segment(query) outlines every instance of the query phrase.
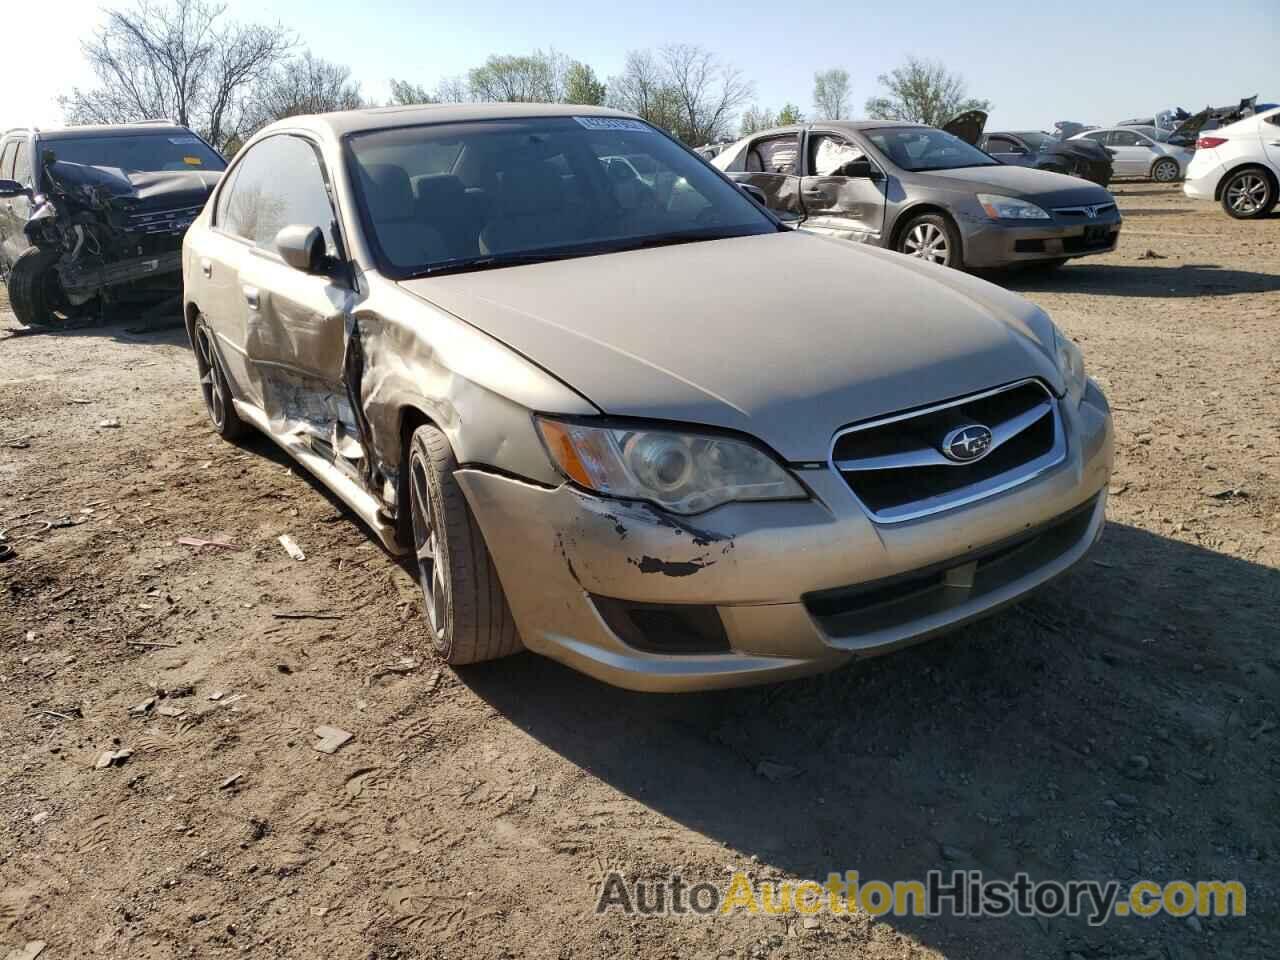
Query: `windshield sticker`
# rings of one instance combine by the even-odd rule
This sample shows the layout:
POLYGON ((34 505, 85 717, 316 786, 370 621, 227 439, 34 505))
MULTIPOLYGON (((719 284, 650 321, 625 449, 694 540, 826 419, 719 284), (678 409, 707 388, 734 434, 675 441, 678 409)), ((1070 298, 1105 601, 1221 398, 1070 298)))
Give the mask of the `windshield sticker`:
POLYGON ((190 136, 180 136, 176 137, 169 137, 168 139, 170 143, 177 145, 188 145, 197 144, 201 142, 198 137, 190 136))
POLYGON ((590 130, 600 130, 634 132, 654 132, 651 127, 639 120, 611 117, 581 117, 575 116, 574 119, 582 126, 590 130))
POLYGON ((193 156, 184 156, 183 161, 186 165, 195 166, 200 166, 204 163, 201 158, 193 156))

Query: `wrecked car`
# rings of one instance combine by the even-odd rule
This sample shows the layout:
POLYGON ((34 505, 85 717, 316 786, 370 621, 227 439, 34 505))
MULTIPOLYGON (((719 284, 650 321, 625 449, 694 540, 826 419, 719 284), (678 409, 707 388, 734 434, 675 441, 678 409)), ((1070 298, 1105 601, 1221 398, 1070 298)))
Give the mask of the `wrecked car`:
POLYGON ((0 268, 6 275, 11 308, 22 324, 44 326, 100 313, 112 302, 177 302, 180 283, 180 252, 183 233, 199 212, 226 164, 214 149, 187 128, 168 123, 145 122, 112 126, 85 126, 53 131, 11 129, 0 142, 0 268))
POLYGON ((954 134, 922 124, 882 121, 838 121, 791 126, 758 132, 725 149, 711 163, 734 180, 762 192, 770 209, 783 220, 806 231, 877 245, 946 266, 979 268, 1031 264, 1053 269, 1076 257, 1107 252, 1115 248, 1122 220, 1114 199, 1105 189, 1062 174, 1002 164, 954 134))
POLYGON ((1216 128, 1200 137, 1184 183, 1184 195, 1194 199, 1220 201, 1226 213, 1234 219, 1249 220, 1268 216, 1280 200, 1280 107, 1273 107, 1216 128))
POLYGON ((1256 95, 1246 98, 1242 98, 1238 103, 1221 107, 1207 107, 1201 111, 1182 120, 1172 131, 1168 139, 1169 143, 1194 150, 1198 139, 1202 134, 1276 108, 1280 104, 1270 103, 1258 104, 1256 95))
POLYGON ((1071 175, 1086 179, 1104 187, 1110 182, 1112 175, 1112 161, 1108 151, 1088 142, 1064 143, 1051 134, 1035 131, 989 133, 985 130, 988 115, 985 111, 976 110, 963 113, 945 124, 942 129, 977 147, 1000 162, 1071 175))
POLYGON ((1115 176, 1145 178, 1161 183, 1170 183, 1181 180, 1194 152, 1182 146, 1169 142, 1169 134, 1157 127, 1136 125, 1102 128, 1078 134, 1067 143, 1075 145, 1091 144, 1095 149, 1104 149, 1112 155, 1115 176))
POLYGON ((532 650, 622 687, 668 692, 753 683, 819 671, 916 641, 995 610, 1064 572, 1084 556, 1102 532, 1113 442, 1109 407, 1073 342, 1034 304, 970 275, 788 228, 690 150, 643 120, 607 108, 532 104, 472 104, 362 110, 280 120, 249 140, 184 240, 185 310, 201 390, 213 428, 226 439, 258 429, 338 495, 392 553, 409 555, 420 580, 426 633, 439 658, 456 665, 532 650))

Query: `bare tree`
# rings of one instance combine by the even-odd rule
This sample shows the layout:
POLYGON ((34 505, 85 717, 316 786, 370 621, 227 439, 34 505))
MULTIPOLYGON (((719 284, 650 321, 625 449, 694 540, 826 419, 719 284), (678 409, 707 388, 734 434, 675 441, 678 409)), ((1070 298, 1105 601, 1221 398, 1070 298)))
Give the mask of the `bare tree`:
POLYGON ((245 91, 265 78, 295 46, 293 34, 281 26, 243 24, 224 19, 226 6, 204 0, 140 0, 134 8, 107 10, 105 24, 81 47, 99 85, 86 91, 78 88, 58 99, 69 123, 107 123, 166 117, 197 130, 220 148, 241 132, 245 91))
POLYGON ((348 67, 317 58, 308 50, 301 55, 278 66, 253 88, 245 114, 245 134, 284 117, 361 108, 366 105, 358 82, 353 81, 348 67))
POLYGON ((665 68, 666 78, 677 106, 679 121, 676 132, 681 139, 690 144, 708 143, 727 135, 731 122, 739 107, 748 100, 752 92, 752 85, 737 68, 722 63, 709 51, 696 45, 679 43, 665 46, 660 50, 660 58, 665 68))
POLYGON ((777 116, 767 107, 760 107, 753 104, 742 111, 739 120, 738 137, 746 137, 758 132, 778 125, 777 116))
POLYGON ((817 119, 824 120, 847 119, 851 109, 849 73, 845 70, 838 67, 816 72, 814 76, 813 101, 817 119))
POLYGON ((442 79, 437 86, 434 94, 437 101, 444 103, 459 103, 471 101, 469 88, 464 77, 456 76, 442 79))
POLYGON ((391 100, 388 105, 397 106, 403 106, 421 104, 428 104, 437 102, 436 97, 422 85, 390 78, 391 100))
POLYGON ((911 121, 938 127, 961 113, 970 110, 991 111, 991 101, 968 98, 965 82, 961 76, 950 71, 939 61, 923 60, 911 56, 903 66, 877 78, 887 94, 869 99, 866 104, 867 115, 872 118, 911 121))
POLYGON ((662 65, 649 50, 629 51, 621 75, 609 78, 607 102, 610 106, 633 113, 662 129, 673 130, 678 122, 675 96, 669 85, 662 65))

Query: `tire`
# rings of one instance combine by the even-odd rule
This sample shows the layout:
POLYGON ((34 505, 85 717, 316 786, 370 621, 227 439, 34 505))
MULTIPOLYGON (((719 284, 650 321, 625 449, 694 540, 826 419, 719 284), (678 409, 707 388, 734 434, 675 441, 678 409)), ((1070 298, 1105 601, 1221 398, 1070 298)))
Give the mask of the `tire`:
POLYGON ((434 426, 424 425, 413 432, 409 450, 408 481, 414 550, 423 594, 428 633, 438 658, 454 666, 502 658, 523 649, 495 567, 472 511, 454 475, 459 466, 446 436, 434 426))
POLYGON ((1255 219, 1267 215, 1276 204, 1277 197, 1276 184, 1263 169, 1256 167, 1246 167, 1231 174, 1223 184, 1221 195, 1222 206, 1227 214, 1236 219, 1255 219))
POLYGON ((19 256, 10 269, 7 287, 11 308, 18 320, 26 326, 41 327, 56 326, 61 320, 56 310, 62 306, 61 288, 54 267, 61 255, 60 251, 30 247, 19 256))
POLYGON ((192 334, 192 344, 195 355, 205 407, 215 431, 221 438, 230 442, 242 439, 249 431, 249 426, 240 419, 234 408, 233 397, 214 343, 214 335, 202 317, 197 317, 192 334))
POLYGON ((911 218, 900 231, 895 248, 899 252, 945 266, 958 267, 963 263, 959 232, 949 218, 941 214, 929 213, 911 218))
POLYGON ((1160 183, 1172 183, 1181 179, 1181 168, 1176 160, 1166 157, 1156 161, 1151 168, 1151 180, 1160 183))

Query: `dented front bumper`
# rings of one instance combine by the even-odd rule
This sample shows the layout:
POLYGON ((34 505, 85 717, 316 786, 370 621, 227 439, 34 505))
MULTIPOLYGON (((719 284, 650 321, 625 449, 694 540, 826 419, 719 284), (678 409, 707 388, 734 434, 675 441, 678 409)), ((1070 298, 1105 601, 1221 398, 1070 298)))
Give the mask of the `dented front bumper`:
POLYGON ((814 495, 808 502, 732 503, 686 521, 643 504, 601 499, 566 485, 553 489, 478 468, 463 469, 456 475, 483 530, 525 646, 617 686, 646 691, 683 691, 770 681, 830 669, 858 656, 873 655, 920 640, 991 612, 1055 577, 1081 559, 1102 532, 1106 486, 1112 463, 1112 426, 1106 402, 1093 386, 1078 410, 1065 414, 1069 455, 1056 468, 1002 495, 907 523, 877 524, 870 519, 839 474, 828 468, 796 471, 814 495), (724 648, 671 652, 625 640, 609 610, 619 603, 643 609, 713 609, 723 627, 724 648))

